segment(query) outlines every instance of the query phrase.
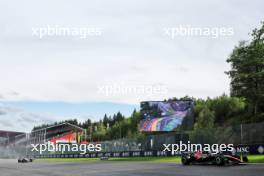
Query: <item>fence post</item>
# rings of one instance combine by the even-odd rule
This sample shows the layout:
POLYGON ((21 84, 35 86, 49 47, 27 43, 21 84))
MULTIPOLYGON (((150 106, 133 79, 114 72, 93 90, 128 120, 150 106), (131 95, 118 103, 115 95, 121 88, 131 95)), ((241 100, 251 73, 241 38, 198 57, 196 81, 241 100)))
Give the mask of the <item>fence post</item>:
POLYGON ((239 143, 243 144, 243 126, 244 125, 240 124, 240 134, 241 142, 239 143))

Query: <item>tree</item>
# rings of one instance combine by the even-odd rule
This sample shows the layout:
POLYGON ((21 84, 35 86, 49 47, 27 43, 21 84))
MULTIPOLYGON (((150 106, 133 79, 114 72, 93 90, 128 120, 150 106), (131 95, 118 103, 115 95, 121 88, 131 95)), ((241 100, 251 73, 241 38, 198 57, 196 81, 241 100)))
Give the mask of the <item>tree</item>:
POLYGON ((140 112, 138 112, 135 110, 134 110, 130 118, 131 120, 131 125, 130 129, 132 133, 136 133, 139 132, 138 126, 140 122, 141 116, 140 117, 140 112))
POLYGON ((81 127, 85 129, 88 129, 91 125, 92 123, 90 119, 87 119, 86 121, 82 123, 81 127))
POLYGON ((101 141, 105 139, 106 135, 106 128, 102 122, 98 122, 100 123, 95 124, 96 129, 92 136, 94 141, 101 141))
POLYGON ((214 112, 212 111, 207 107, 203 108, 199 114, 197 121, 194 126, 194 129, 210 129, 214 127, 214 118, 215 120, 214 112))
POLYGON ((103 123, 106 128, 107 126, 108 123, 109 125, 109 120, 107 116, 107 114, 105 114, 103 119, 103 123))
POLYGON ((260 114, 259 113, 264 111, 264 23, 262 23, 262 27, 259 29, 254 29, 252 33, 252 40, 248 42, 244 41, 240 42, 238 46, 234 48, 233 52, 227 60, 227 62, 231 64, 231 70, 227 72, 231 79, 231 96, 244 97, 249 104, 249 111, 256 116, 260 114))
POLYGON ((125 118, 119 111, 116 115, 116 120, 119 122, 123 121, 125 118))
POLYGON ((194 130, 190 133, 191 142, 196 143, 204 144, 207 143, 213 143, 215 142, 214 131, 213 126, 214 128, 214 118, 215 120, 214 112, 210 110, 207 106, 204 106, 202 110, 200 112, 196 122, 194 126, 194 130))
MULTIPOLYGON (((77 125, 78 127, 78 123, 79 124, 77 119, 71 119, 63 121, 69 123, 73 125, 77 125)), ((62 121, 62 123, 63 123, 63 122, 62 121)))
MULTIPOLYGON (((219 125, 223 125, 225 123, 229 122, 230 119, 236 117, 242 116, 243 113, 246 105, 243 98, 231 97, 226 96, 228 95, 224 95, 211 99, 210 99, 208 103, 207 103, 210 108, 210 109, 214 111, 215 119, 215 123, 219 125)), ((238 119, 235 120, 239 121, 238 119)))

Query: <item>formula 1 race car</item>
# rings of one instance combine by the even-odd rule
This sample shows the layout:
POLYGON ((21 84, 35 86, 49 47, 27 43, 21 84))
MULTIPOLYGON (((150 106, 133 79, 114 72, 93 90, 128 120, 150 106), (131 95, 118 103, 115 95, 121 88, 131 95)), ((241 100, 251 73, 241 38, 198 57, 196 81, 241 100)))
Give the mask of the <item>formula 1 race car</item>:
POLYGON ((33 159, 31 158, 18 158, 18 163, 24 163, 33 162, 33 159))
POLYGON ((101 157, 100 156, 100 160, 103 160, 101 161, 105 160, 109 160, 109 157, 105 156, 101 157))
MULTIPOLYGON (((238 164, 243 162, 238 155, 226 154, 220 152, 218 153, 209 153, 211 152, 204 153, 200 151, 196 151, 198 152, 183 153, 182 156, 181 161, 183 165, 196 164, 202 163, 207 164, 215 164, 221 166, 221 165, 230 164, 238 164)), ((245 158, 244 156, 243 158, 245 158)))

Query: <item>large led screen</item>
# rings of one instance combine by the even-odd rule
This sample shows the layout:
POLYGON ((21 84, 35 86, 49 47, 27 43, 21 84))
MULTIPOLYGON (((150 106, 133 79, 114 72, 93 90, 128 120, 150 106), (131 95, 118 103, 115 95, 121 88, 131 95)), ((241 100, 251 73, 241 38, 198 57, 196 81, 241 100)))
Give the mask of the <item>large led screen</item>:
POLYGON ((173 131, 182 124, 184 118, 190 114, 193 109, 193 101, 148 101, 144 102, 141 102, 140 108, 141 116, 140 126, 140 130, 146 132, 168 131, 173 131))

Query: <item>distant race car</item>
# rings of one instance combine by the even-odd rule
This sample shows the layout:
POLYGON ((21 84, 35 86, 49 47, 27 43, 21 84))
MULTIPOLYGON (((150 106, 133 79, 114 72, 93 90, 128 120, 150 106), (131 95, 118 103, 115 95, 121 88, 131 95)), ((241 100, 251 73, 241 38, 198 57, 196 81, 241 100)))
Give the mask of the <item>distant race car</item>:
MULTIPOLYGON (((183 165, 196 164, 202 163, 207 164, 215 164, 221 166, 219 165, 232 164, 238 164, 243 162, 240 158, 240 156, 236 155, 220 153, 209 153, 211 152, 204 153, 200 151, 196 151, 198 152, 183 153, 181 159, 181 161, 183 165)), ((244 162, 246 158, 247 157, 243 157, 244 162)))
POLYGON ((33 159, 31 158, 18 158, 18 163, 24 163, 33 162, 33 159))
POLYGON ((104 157, 100 157, 100 160, 109 160, 109 157, 105 156, 104 157))

